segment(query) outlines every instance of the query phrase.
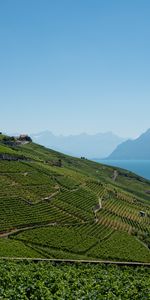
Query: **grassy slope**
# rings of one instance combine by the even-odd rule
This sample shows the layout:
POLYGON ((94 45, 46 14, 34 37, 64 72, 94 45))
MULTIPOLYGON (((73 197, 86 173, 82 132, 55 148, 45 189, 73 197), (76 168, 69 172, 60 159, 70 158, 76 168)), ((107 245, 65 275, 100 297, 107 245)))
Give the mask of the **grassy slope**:
MULTIPOLYGON (((99 258, 138 261, 150 261, 150 252, 148 248, 150 241, 149 235, 150 227, 150 195, 146 192, 150 191, 150 182, 130 172, 115 168, 118 172, 117 180, 113 181, 114 168, 102 165, 91 161, 74 158, 45 148, 32 142, 24 145, 11 147, 3 144, 3 138, 1 135, 0 142, 0 152, 25 158, 19 161, 0 161, 0 229, 1 233, 16 229, 29 227, 30 230, 22 231, 10 236, 7 240, 8 248, 17 249, 12 252, 17 256, 39 256, 43 257, 70 258, 99 258), (98 203, 100 197, 103 208, 96 215, 96 224, 93 209, 98 203), (146 216, 142 218, 138 215, 141 210, 145 212, 146 216), (61 159, 62 167, 57 166, 59 159, 61 159)), ((6 249, 6 239, 0 239, 1 245, 1 249, 0 256, 12 255, 6 249)))

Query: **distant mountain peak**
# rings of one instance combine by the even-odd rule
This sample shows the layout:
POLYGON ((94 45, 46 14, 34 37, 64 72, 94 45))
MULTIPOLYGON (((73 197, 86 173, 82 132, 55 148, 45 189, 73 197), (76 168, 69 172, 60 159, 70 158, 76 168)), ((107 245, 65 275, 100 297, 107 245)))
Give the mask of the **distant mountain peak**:
POLYGON ((107 157, 116 147, 118 145, 126 139, 119 137, 115 134, 111 132, 91 134, 84 132, 74 135, 54 135, 51 131, 45 130, 45 131, 35 134, 31 134, 32 139, 37 143, 41 144, 49 148, 68 154, 79 157, 83 156, 89 158, 96 158, 94 157, 102 158, 107 157))
POLYGON ((123 159, 123 160, 128 159, 143 160, 149 160, 150 158, 150 129, 147 130, 147 131, 142 134, 136 139, 132 140, 128 140, 124 142, 117 146, 117 147, 108 158, 113 160, 114 159, 118 160, 123 159))
POLYGON ((150 137, 150 128, 140 136, 140 138, 143 137, 150 137))

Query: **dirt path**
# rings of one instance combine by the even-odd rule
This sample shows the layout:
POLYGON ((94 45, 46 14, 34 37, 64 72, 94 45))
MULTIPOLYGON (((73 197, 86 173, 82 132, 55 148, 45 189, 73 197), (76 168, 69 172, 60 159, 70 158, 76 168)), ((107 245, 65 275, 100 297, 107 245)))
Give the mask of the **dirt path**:
POLYGON ((114 170, 112 180, 113 178, 114 183, 115 182, 118 176, 118 174, 117 170, 114 170))
POLYGON ((61 189, 57 190, 57 191, 53 193, 49 196, 42 198, 42 200, 40 200, 40 202, 44 200, 48 201, 49 200, 50 200, 58 194, 59 194, 60 190, 61 189))
POLYGON ((21 228, 17 228, 7 232, 1 233, 0 234, 0 238, 6 238, 13 234, 17 233, 31 229, 39 228, 41 227, 54 226, 58 223, 54 222, 53 223, 51 222, 52 223, 37 225, 39 224, 35 225, 21 228))
POLYGON ((150 263, 138 262, 119 261, 103 260, 82 260, 64 259, 58 259, 36 258, 32 258, 24 257, 20 258, 16 257, 0 257, 0 260, 8 260, 19 261, 23 261, 40 262, 53 262, 60 263, 64 262, 65 263, 72 263, 93 264, 105 264, 123 266, 130 266, 134 267, 141 266, 150 267, 150 263))
POLYGON ((99 196, 99 209, 102 209, 102 200, 99 196))

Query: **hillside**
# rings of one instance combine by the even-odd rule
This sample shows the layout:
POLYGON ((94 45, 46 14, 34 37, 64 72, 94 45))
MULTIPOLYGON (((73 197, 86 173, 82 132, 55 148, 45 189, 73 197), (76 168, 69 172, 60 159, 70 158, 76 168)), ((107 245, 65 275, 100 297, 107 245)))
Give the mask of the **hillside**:
POLYGON ((0 248, 0 257, 28 257, 82 259, 98 259, 128 261, 150 262, 150 237, 149 233, 150 229, 150 181, 144 179, 128 171, 107 166, 84 159, 74 158, 33 143, 28 137, 22 137, 18 139, 8 137, 0 134, 0 248))
POLYGON ((64 153, 78 157, 85 156, 88 158, 97 158, 95 157, 101 158, 105 157, 112 153, 112 152, 119 144, 125 140, 111 132, 93 134, 81 133, 83 134, 65 136, 61 135, 57 136, 52 133, 49 131, 46 131, 38 133, 34 134, 30 134, 34 142, 40 144, 49 148, 51 148, 64 153))
POLYGON ((114 159, 121 160, 150 160, 150 129, 149 129, 139 137, 137 139, 133 140, 128 140, 124 142, 117 146, 117 147, 108 158, 114 160, 114 159))

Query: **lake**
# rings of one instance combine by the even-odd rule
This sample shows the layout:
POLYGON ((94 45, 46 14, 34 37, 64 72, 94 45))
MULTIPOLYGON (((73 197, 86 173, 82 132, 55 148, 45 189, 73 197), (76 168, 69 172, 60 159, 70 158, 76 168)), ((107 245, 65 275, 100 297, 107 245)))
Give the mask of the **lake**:
POLYGON ((94 161, 99 162, 108 165, 119 167, 125 169, 126 169, 135 173, 139 175, 148 179, 150 179, 150 160, 111 160, 97 159, 94 161))

